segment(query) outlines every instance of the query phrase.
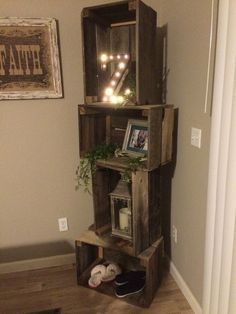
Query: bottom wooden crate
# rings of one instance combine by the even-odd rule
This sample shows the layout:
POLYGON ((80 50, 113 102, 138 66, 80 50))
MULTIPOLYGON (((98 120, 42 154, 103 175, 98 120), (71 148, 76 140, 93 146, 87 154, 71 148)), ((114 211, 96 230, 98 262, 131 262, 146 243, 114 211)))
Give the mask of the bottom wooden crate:
MULTIPOLYGON (((75 241, 76 252, 77 274, 77 281, 79 285, 89 288, 88 282, 92 268, 98 264, 105 262, 103 261, 118 263, 123 271, 132 270, 144 270, 146 273, 146 281, 144 291, 138 293, 121 299, 129 303, 143 307, 148 307, 151 303, 158 288, 161 282, 162 276, 163 239, 161 238, 148 248, 136 257, 127 254, 118 250, 105 245, 101 246, 96 243, 92 244, 91 237, 89 243, 84 242, 84 235, 82 238, 75 241)), ((95 289, 101 293, 115 297, 115 286, 113 282, 108 283, 103 283, 95 289)))

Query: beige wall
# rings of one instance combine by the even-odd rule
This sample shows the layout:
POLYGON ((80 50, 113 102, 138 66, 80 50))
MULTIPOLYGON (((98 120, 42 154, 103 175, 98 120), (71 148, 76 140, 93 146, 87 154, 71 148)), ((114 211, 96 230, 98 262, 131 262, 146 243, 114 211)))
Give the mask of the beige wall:
POLYGON ((168 65, 169 69, 167 102, 175 104, 179 109, 178 151, 176 172, 173 181, 172 204, 172 222, 178 229, 178 244, 172 243, 172 260, 176 267, 198 301, 201 305, 202 299, 203 269, 205 234, 206 203, 209 145, 210 115, 204 113, 204 104, 205 98, 208 54, 211 10, 211 0, 162 0, 158 1, 151 0, 147 1, 159 13, 159 24, 168 24, 168 65), (191 127, 196 127, 202 129, 202 146, 200 150, 190 145, 190 137, 191 127))
MULTIPOLYGON (((80 16, 81 10, 85 5, 96 5, 99 1, 55 0, 10 0, 1 2, 1 16, 36 17, 55 17, 59 22, 59 26, 64 88, 64 98, 52 100, 32 100, 0 101, 0 108, 0 258, 0 262, 7 260, 3 249, 7 249, 51 242, 58 242, 63 244, 56 252, 61 253, 68 251, 64 242, 69 242, 73 247, 74 240, 81 231, 87 228, 92 221, 92 204, 90 196, 82 192, 76 192, 74 177, 79 158, 78 137, 77 104, 83 102, 83 85, 81 45, 81 26, 80 16), (69 231, 59 233, 57 219, 64 216, 68 217, 69 231)), ((18 251, 12 252, 8 251, 13 261, 18 251)), ((39 250, 45 250, 45 246, 38 245, 39 250)))
MULTIPOLYGON (((64 99, 50 100, 0 101, 0 245, 0 249, 64 241, 72 244, 76 236, 92 222, 92 205, 91 198, 82 192, 75 192, 73 179, 78 160, 78 143, 77 104, 83 101, 80 13, 82 7, 110 1, 74 0, 10 0, 1 2, 1 16, 40 17, 56 17, 59 23, 63 77, 65 95, 64 99), (58 231, 57 218, 67 216, 70 230, 64 234, 58 231)), ((210 120, 209 114, 204 114, 204 100, 206 89, 206 78, 210 22, 210 0, 146 0, 153 8, 159 11, 159 25, 168 23, 168 64, 170 69, 167 100, 180 108, 179 118, 178 155, 177 166, 173 183, 172 210, 172 223, 178 228, 178 243, 173 245, 172 260, 197 299, 201 304, 202 296, 203 263, 208 161, 208 155, 210 120), (190 146, 190 131, 192 126, 202 128, 202 150, 190 146)))

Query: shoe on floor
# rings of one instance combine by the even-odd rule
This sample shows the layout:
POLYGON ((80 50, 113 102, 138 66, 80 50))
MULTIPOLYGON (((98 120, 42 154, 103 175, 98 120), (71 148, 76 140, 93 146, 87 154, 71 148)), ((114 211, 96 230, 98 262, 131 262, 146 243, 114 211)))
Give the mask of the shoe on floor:
POLYGON ((118 286, 123 285, 131 281, 141 279, 145 279, 145 271, 128 271, 130 272, 122 273, 116 276, 115 280, 115 284, 118 286))
POLYGON ((115 292, 115 293, 118 298, 122 298, 131 295, 141 292, 144 288, 145 284, 145 279, 141 278, 139 278, 139 279, 131 281, 127 283, 116 287, 115 292))
POLYGON ((107 266, 105 274, 103 275, 101 280, 104 282, 106 282, 113 281, 116 277, 117 275, 121 274, 121 270, 119 266, 117 265, 119 264, 112 263, 107 266))

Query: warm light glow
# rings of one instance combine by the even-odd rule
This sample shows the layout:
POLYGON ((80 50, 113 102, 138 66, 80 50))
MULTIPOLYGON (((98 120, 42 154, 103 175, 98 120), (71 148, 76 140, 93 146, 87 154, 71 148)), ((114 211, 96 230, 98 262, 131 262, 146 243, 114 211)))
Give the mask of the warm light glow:
POLYGON ((124 69, 125 67, 125 63, 124 62, 120 62, 118 65, 119 69, 124 69))
POLYGON ((126 88, 124 94, 127 95, 128 95, 132 92, 131 91, 128 87, 127 90, 126 88))
POLYGON ((115 75, 116 77, 120 77, 121 73, 120 75, 120 72, 116 72, 115 75))
POLYGON ((106 64, 102 64, 102 69, 106 69, 106 64))
POLYGON ((108 97, 106 96, 104 96, 103 99, 104 102, 107 102, 108 101, 108 97))
POLYGON ((124 100, 123 96, 118 96, 112 95, 110 98, 110 102, 113 104, 122 103, 124 100))
POLYGON ((119 55, 117 55, 117 59, 120 59, 122 57, 119 55))
POLYGON ((108 96, 112 96, 113 94, 113 88, 108 87, 108 88, 105 89, 105 95, 108 96))
POLYGON ((114 95, 110 97, 110 102, 114 104, 117 104, 118 100, 116 95, 115 97, 114 95))
POLYGON ((115 86, 116 82, 115 80, 112 80, 110 84, 113 86, 115 86))
POLYGON ((117 99, 118 102, 121 103, 124 101, 124 97, 122 96, 118 96, 117 99))
POLYGON ((109 59, 110 57, 110 60, 112 60, 114 59, 113 55, 110 55, 109 59))
POLYGON ((102 54, 100 58, 102 62, 107 62, 108 58, 107 54, 102 54))
POLYGON ((128 59, 129 57, 128 53, 127 55, 126 53, 124 56, 125 59, 128 59))

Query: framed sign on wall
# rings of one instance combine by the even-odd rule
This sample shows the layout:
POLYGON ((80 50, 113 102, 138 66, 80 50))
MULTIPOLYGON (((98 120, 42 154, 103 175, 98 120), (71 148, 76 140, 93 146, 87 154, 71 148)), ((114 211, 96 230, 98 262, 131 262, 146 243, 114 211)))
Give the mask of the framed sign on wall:
POLYGON ((51 18, 0 18, 0 99, 22 99, 45 98, 62 98, 62 89, 60 63, 57 33, 57 27, 56 20, 51 18))

